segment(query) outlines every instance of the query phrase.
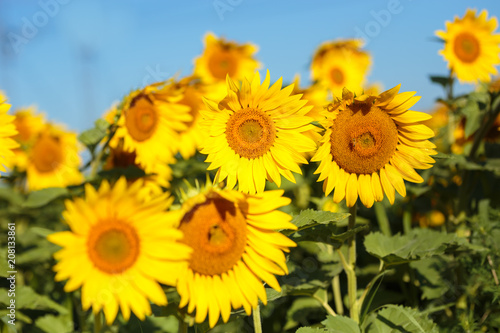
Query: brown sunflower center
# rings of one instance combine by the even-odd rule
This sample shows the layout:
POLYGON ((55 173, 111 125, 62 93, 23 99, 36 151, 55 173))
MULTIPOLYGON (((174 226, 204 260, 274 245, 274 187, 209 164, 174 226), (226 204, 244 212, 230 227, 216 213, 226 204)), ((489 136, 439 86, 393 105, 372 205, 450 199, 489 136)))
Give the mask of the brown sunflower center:
POLYGON ((342 71, 338 68, 333 68, 330 72, 330 77, 333 83, 338 85, 342 85, 344 82, 344 75, 342 71))
POLYGON ((370 174, 379 170, 388 162, 395 152, 398 140, 398 131, 395 123, 388 114, 377 107, 370 107, 370 105, 362 103, 357 103, 349 106, 344 110, 339 113, 332 126, 332 133, 330 138, 331 146, 331 153, 335 162, 348 173, 365 174, 370 174))
POLYGON ((251 159, 258 158, 268 152, 275 140, 276 136, 276 130, 273 122, 270 117, 260 110, 251 108, 246 108, 235 113, 228 119, 226 126, 226 136, 228 144, 239 156, 251 159))
POLYGON ((32 162, 35 167, 39 172, 44 173, 50 172, 58 168, 61 164, 63 160, 63 152, 60 141, 59 137, 46 135, 41 135, 37 140, 34 145, 32 149, 31 158, 32 162))
POLYGON ((208 68, 212 75, 216 78, 220 80, 225 80, 227 73, 231 78, 236 74, 237 68, 237 59, 228 51, 215 52, 215 53, 211 55, 208 61, 208 68))
POLYGON ((154 105, 144 97, 139 97, 131 103, 130 107, 125 114, 125 124, 130 135, 135 140, 141 142, 147 140, 154 134, 158 121, 157 111, 154 105))
POLYGON ((140 242, 136 230, 129 224, 114 220, 102 221, 98 223, 90 230, 87 244, 89 257, 95 266, 102 271, 111 274, 118 274, 124 271, 130 267, 135 263, 139 253, 140 242))
POLYGON ((182 220, 179 228, 184 234, 183 242, 191 247, 194 251, 189 263, 192 270, 197 273, 211 276, 215 275, 219 275, 230 270, 241 258, 246 245, 246 220, 241 211, 234 203, 222 198, 212 198, 201 204, 195 206, 191 211, 186 214, 182 220))
POLYGON ((454 51, 456 56, 462 61, 468 63, 474 62, 478 58, 480 54, 480 44, 477 38, 473 34, 466 32, 462 32, 456 36, 454 46, 454 51))

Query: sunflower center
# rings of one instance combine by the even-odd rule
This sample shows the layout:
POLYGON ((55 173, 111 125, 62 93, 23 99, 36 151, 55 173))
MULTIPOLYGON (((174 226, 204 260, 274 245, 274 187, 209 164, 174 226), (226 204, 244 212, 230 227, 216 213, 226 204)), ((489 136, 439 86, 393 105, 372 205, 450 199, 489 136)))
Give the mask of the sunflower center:
POLYGON ((333 83, 340 85, 344 83, 344 76, 343 72, 339 69, 337 68, 333 68, 330 72, 330 77, 333 83))
POLYGON ((228 271, 240 260, 246 245, 246 220, 241 211, 233 202, 217 197, 209 199, 205 202, 196 206, 184 216, 181 222, 180 229, 184 234, 183 242, 191 247, 194 251, 189 263, 191 269, 197 273, 211 276, 218 275, 228 271))
POLYGON ((248 159, 252 159, 260 157, 267 153, 273 144, 276 137, 276 130, 273 122, 270 117, 260 110, 252 108, 246 108, 235 113, 228 119, 226 126, 226 136, 228 144, 237 154, 248 159))
POLYGON ((335 162, 348 173, 365 174, 370 174, 379 170, 388 162, 395 152, 398 140, 398 131, 396 125, 389 115, 377 107, 370 107, 370 105, 361 103, 357 103, 349 106, 344 110, 339 113, 332 126, 332 133, 330 137, 331 147, 331 153, 335 162))
POLYGON ((130 107, 125 114, 125 124, 129 133, 134 140, 141 142, 147 140, 154 134, 158 120, 157 111, 152 103, 144 97, 140 97, 132 102, 130 107))
POLYGON ((139 248, 140 242, 136 230, 131 226, 122 222, 113 220, 102 221, 94 226, 90 231, 87 245, 90 259, 99 270, 111 274, 118 274, 126 270, 134 264, 139 254, 139 248))
POLYGON ((63 159, 63 152, 61 146, 59 137, 45 135, 41 135, 38 139, 34 145, 32 149, 31 157, 33 164, 38 171, 42 173, 50 172, 54 170, 62 163, 63 159))
POLYGON ((454 50, 457 57, 462 61, 468 63, 474 62, 478 58, 480 54, 480 45, 478 39, 474 35, 467 32, 463 32, 458 34, 455 40, 454 46, 454 50))
POLYGON ((208 62, 208 68, 212 75, 216 78, 220 80, 225 80, 227 73, 231 78, 236 74, 237 68, 237 62, 233 55, 226 51, 222 51, 214 53, 209 59, 208 62))

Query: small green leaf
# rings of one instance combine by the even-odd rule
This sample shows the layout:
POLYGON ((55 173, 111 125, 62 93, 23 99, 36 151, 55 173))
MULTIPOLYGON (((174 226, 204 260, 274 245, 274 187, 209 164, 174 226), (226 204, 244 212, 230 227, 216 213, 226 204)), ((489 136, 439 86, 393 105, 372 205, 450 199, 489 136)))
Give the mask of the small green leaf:
POLYGON ((475 132, 479 127, 481 123, 482 115, 477 102, 471 99, 470 99, 465 106, 461 108, 461 112, 466 118, 465 127, 464 132, 465 130, 465 137, 467 138, 475 132))
POLYGON ((427 229, 414 229, 410 234, 402 235, 386 236, 379 232, 371 233, 365 237, 365 245, 367 252, 382 260, 387 264, 400 264, 425 258, 431 257, 435 255, 443 254, 448 247, 452 245, 463 245, 463 241, 454 234, 449 234, 427 229))
POLYGON ((44 206, 54 200, 59 198, 63 196, 67 196, 69 193, 66 188, 59 188, 56 187, 52 188, 48 188, 32 192, 28 196, 26 200, 22 205, 25 208, 36 208, 44 206))
POLYGON ((320 224, 329 224, 333 222, 338 222, 344 220, 350 215, 346 213, 335 213, 326 211, 322 211, 310 209, 300 211, 299 215, 294 216, 291 222, 298 227, 298 231, 320 224))
POLYGON ((34 324, 43 331, 49 333, 68 333, 74 331, 73 322, 66 316, 61 316, 47 315, 37 319, 34 324))
POLYGON ((450 78, 445 76, 430 76, 431 83, 432 82, 438 84, 445 88, 450 84, 450 78))
POLYGON ((96 145, 103 140, 107 133, 107 130, 110 125, 106 120, 102 119, 98 119, 95 123, 95 127, 87 130, 83 132, 78 136, 78 140, 87 147, 92 151, 96 145))
POLYGON ((297 333, 330 333, 339 332, 337 331, 332 331, 331 329, 323 328, 303 327, 300 327, 296 332, 297 333))
POLYGON ((326 328, 330 329, 330 332, 335 333, 359 333, 361 332, 358 325, 355 321, 350 318, 343 316, 335 316, 328 315, 326 321, 325 319, 322 323, 326 328))
MULTIPOLYGON (((31 287, 25 286, 17 286, 15 293, 16 305, 16 309, 44 310, 54 310, 61 314, 68 314, 68 309, 51 300, 48 296, 42 295, 37 294, 31 287)), ((9 301, 7 289, 0 288, 0 303, 8 304, 9 301)))
POLYGON ((425 315, 412 308, 405 307, 388 304, 381 310, 375 313, 371 313, 369 317, 363 323, 362 327, 364 332, 371 333, 371 332, 382 333, 394 333, 398 332, 405 333, 439 333, 437 326, 425 315))

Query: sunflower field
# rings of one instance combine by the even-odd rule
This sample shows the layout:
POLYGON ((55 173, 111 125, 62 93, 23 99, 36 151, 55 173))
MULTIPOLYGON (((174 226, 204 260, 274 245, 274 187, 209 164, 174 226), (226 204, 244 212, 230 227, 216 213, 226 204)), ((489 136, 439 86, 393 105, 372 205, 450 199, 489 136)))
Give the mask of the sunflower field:
POLYGON ((52 333, 81 332, 331 332, 364 333, 500 332, 500 76, 500 36, 497 18, 486 10, 468 9, 435 31, 447 76, 430 76, 430 81, 443 92, 432 112, 416 111, 420 96, 405 83, 385 89, 366 80, 374 61, 360 38, 327 40, 311 52, 310 73, 312 83, 287 82, 257 60, 258 45, 232 40, 207 32, 191 73, 146 85, 125 94, 96 120, 94 127, 76 134, 34 109, 11 107, 7 93, 0 94, 0 216, 1 332, 52 333), (465 83, 473 85, 469 92, 457 94, 453 89, 465 83))

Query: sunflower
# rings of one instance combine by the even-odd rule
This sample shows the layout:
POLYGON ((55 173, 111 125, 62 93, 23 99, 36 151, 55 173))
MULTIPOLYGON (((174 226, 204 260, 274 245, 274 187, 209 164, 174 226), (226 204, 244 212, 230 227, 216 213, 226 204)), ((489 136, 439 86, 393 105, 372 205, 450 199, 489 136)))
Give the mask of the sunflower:
POLYGON ((82 305, 85 311, 91 307, 95 315, 103 308, 108 324, 112 324, 120 307, 125 320, 129 319, 131 310, 141 320, 152 313, 149 300, 158 305, 167 305, 167 299, 158 282, 174 286, 177 281, 179 271, 187 266, 187 260, 190 256, 191 249, 178 241, 182 238, 182 233, 177 229, 180 219, 180 212, 165 212, 172 200, 163 195, 149 201, 142 201, 138 194, 143 183, 140 179, 128 187, 125 178, 120 178, 112 188, 105 179, 97 191, 89 184, 85 185, 85 199, 79 198, 72 201, 66 201, 66 209, 63 213, 64 220, 72 230, 49 235, 47 239, 63 248, 53 256, 59 261, 54 267, 56 281, 68 280, 64 287, 66 292, 71 292, 82 286, 82 305))
POLYGON ((78 168, 81 162, 81 158, 78 154, 79 148, 76 133, 65 131, 62 127, 52 124, 47 124, 39 133, 33 143, 27 152, 28 158, 26 170, 27 176, 27 186, 29 190, 37 190, 50 187, 63 187, 70 185, 78 184, 83 181, 83 177, 78 168))
POLYGON ((332 91, 335 96, 341 96, 343 87, 345 87, 356 92, 361 92, 371 64, 370 54, 365 51, 361 50, 362 41, 358 40, 340 40, 338 41, 333 41, 322 44, 315 53, 311 65, 311 74, 313 79, 332 91))
POLYGON ((45 126, 44 114, 37 114, 34 107, 26 108, 15 110, 13 124, 14 124, 18 133, 17 135, 13 137, 16 142, 20 144, 20 148, 14 149, 15 157, 6 166, 11 169, 16 168, 20 171, 24 171, 28 163, 28 157, 27 152, 33 144, 39 133, 45 126))
POLYGON ((118 108, 121 112, 117 123, 118 127, 110 146, 115 149, 123 138, 123 150, 136 153, 136 162, 148 169, 159 161, 170 162, 175 153, 179 136, 179 132, 187 129, 186 123, 192 120, 189 107, 179 103, 181 97, 177 92, 171 81, 166 81, 153 84, 129 94, 118 108))
POLYGON ((494 34, 498 24, 496 17, 487 20, 488 11, 484 10, 477 17, 475 9, 467 9, 465 16, 462 18, 455 17, 454 22, 446 21, 446 31, 436 31, 436 35, 444 40, 444 49, 438 52, 448 61, 448 66, 461 82, 474 82, 478 80, 486 82, 490 81, 490 74, 498 74, 496 67, 500 62, 500 34, 494 34))
POLYGON ((258 196, 253 196, 232 190, 209 187, 196 195, 186 200, 181 209, 184 214, 179 228, 184 234, 183 242, 193 248, 193 254, 186 269, 182 271, 177 288, 181 298, 179 307, 186 307, 189 314, 196 309, 195 321, 199 323, 205 320, 208 312, 210 328, 216 324, 220 315, 225 323, 230 317, 231 308, 236 309, 243 307, 249 316, 258 303, 258 299, 267 304, 266 294, 262 281, 277 291, 282 290, 274 275, 283 275, 288 273, 284 252, 288 252, 290 248, 297 245, 288 238, 274 229, 291 229, 296 230, 296 226, 290 223, 291 216, 275 209, 289 204, 291 200, 282 196, 283 190, 267 191, 258 196))
POLYGON ((326 130, 318 150, 311 160, 321 162, 315 173, 320 173, 319 181, 324 180, 323 189, 326 196, 335 188, 333 201, 337 203, 346 197, 346 206, 351 207, 356 203, 358 196, 365 206, 371 207, 375 201, 383 201, 384 192, 391 203, 395 201, 395 190, 404 197, 407 192, 403 179, 418 183, 423 182, 422 178, 414 169, 429 169, 435 161, 429 155, 436 154, 434 144, 427 140, 435 135, 433 131, 421 123, 432 116, 425 113, 407 110, 418 101, 420 97, 414 96, 415 92, 398 93, 399 85, 379 95, 362 95, 358 97, 345 88, 342 98, 332 103, 325 112, 326 120, 322 123, 326 130))
POLYGON ((169 188, 172 177, 172 170, 167 163, 159 162, 154 164, 146 171, 144 167, 136 163, 136 156, 135 152, 130 152, 123 150, 123 145, 119 145, 115 148, 110 148, 108 157, 103 167, 104 170, 121 169, 126 169, 130 167, 135 167, 144 171, 147 175, 143 178, 144 184, 139 193, 141 198, 149 199, 155 196, 163 194, 163 188, 169 188))
POLYGON ((301 174, 301 170, 298 163, 308 163, 302 154, 315 149, 316 143, 303 134, 314 127, 310 123, 313 119, 304 115, 311 110, 312 106, 305 106, 307 100, 301 100, 301 95, 291 95, 293 84, 281 90, 282 81, 281 77, 270 89, 269 71, 261 86, 258 71, 251 81, 245 79, 240 90, 231 79, 227 76, 227 96, 219 103, 205 99, 208 110, 204 112, 204 122, 209 135, 204 144, 201 152, 208 155, 206 161, 211 163, 208 170, 218 169, 215 182, 220 182, 227 178, 228 187, 233 188, 238 180, 240 191, 251 194, 263 192, 266 179, 274 181, 279 188, 281 182, 281 175, 295 183, 295 179, 291 171, 301 174))
POLYGON ((201 77, 203 81, 212 83, 217 82, 224 83, 227 74, 234 80, 240 81, 247 77, 252 75, 256 70, 260 68, 260 63, 253 57, 258 49, 255 45, 249 43, 245 44, 238 44, 232 41, 227 41, 223 38, 218 39, 213 33, 207 33, 204 41, 205 47, 202 55, 195 59, 194 64, 194 75, 201 77))
POLYGON ((181 97, 178 103, 188 107, 191 120, 185 123, 186 129, 178 132, 179 134, 179 139, 176 143, 176 149, 184 159, 188 159, 194 155, 200 147, 202 143, 207 137, 207 133, 203 131, 200 125, 201 117, 200 110, 204 109, 205 107, 202 96, 209 96, 213 91, 213 87, 202 83, 195 76, 191 76, 182 79, 178 82, 174 83, 181 97))
POLYGON ((10 104, 3 103, 6 99, 0 93, 0 171, 6 171, 4 165, 11 165, 11 160, 15 158, 13 150, 19 146, 13 139, 17 132, 13 123, 14 116, 6 114, 10 108, 10 104))

